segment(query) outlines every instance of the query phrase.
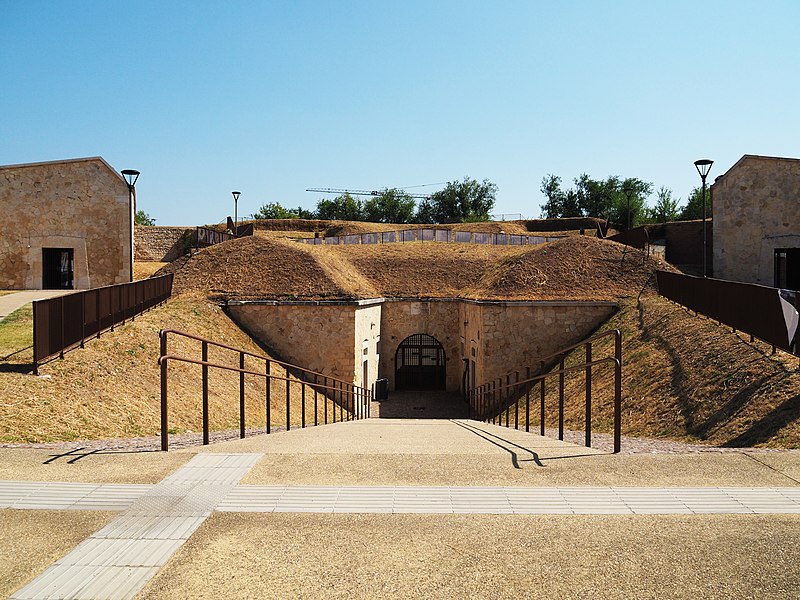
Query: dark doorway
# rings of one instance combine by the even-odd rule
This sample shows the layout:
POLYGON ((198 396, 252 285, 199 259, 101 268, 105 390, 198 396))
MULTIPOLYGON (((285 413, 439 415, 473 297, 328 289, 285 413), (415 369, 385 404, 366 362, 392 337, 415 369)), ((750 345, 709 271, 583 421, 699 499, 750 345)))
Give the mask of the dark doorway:
POLYGON ((43 289, 74 289, 74 250, 71 248, 43 248, 43 289))
POLYGON ((774 285, 779 288, 800 291, 800 248, 790 248, 786 249, 775 249, 775 281, 774 285))
POLYGON ((396 355, 395 390, 444 390, 446 383, 446 359, 444 349, 440 342, 432 336, 425 334, 414 334, 403 341, 398 348, 396 355))

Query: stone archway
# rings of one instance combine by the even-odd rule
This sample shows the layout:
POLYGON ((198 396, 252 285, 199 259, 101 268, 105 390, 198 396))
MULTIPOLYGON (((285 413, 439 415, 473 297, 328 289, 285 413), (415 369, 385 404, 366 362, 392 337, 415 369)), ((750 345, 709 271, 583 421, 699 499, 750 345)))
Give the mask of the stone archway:
POLYGON ((446 358, 443 345, 433 336, 421 333, 417 333, 406 338, 398 347, 395 358, 395 390, 444 390, 446 386, 446 358))

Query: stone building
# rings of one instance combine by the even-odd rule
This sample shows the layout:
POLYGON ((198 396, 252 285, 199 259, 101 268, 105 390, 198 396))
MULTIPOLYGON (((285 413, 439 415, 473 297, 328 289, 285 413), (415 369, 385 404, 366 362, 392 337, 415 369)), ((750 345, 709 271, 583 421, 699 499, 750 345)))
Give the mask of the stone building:
POLYGON ((800 159, 745 155, 724 174, 717 178, 713 186, 713 271, 716 278, 745 282, 796 290, 800 290, 800 159))
POLYGON ((132 219, 134 208, 129 197, 128 186, 122 176, 100 157, 87 158, 5 166, 0 166, 0 219, 4 224, 4 232, 0 239, 0 289, 85 289, 130 281, 132 265, 132 219))

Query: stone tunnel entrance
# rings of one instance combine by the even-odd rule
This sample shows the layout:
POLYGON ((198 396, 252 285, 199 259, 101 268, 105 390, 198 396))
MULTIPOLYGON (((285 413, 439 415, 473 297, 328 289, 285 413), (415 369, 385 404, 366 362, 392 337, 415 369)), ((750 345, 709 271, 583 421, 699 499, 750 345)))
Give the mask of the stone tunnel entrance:
POLYGON ((435 337, 427 334, 418 333, 407 337, 399 346, 396 353, 395 368, 395 390, 444 390, 446 386, 446 358, 443 346, 435 337))

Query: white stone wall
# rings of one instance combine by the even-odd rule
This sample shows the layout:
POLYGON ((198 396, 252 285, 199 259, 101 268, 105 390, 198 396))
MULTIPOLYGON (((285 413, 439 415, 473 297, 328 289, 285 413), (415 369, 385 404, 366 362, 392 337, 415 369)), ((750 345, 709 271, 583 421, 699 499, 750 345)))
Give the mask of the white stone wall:
POLYGON ((0 289, 39 289, 43 287, 42 248, 72 248, 74 256, 74 281, 76 289, 104 286, 129 281, 132 244, 130 229, 130 206, 127 186, 122 177, 100 158, 85 159, 0 167, 0 219, 4 224, 4 232, 0 239, 0 289))
POLYGON ((730 280, 774 286, 774 249, 779 248, 800 248, 800 160, 746 155, 713 184, 713 219, 714 277, 730 280))

